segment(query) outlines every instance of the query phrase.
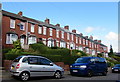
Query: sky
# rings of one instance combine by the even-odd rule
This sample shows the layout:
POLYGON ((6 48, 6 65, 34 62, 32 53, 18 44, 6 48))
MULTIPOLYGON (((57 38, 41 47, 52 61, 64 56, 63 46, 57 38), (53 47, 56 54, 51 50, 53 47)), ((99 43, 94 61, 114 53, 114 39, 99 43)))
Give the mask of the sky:
POLYGON ((77 33, 83 33, 84 36, 88 36, 92 35, 94 38, 95 39, 102 40, 102 43, 108 46, 108 52, 111 44, 114 52, 118 52, 118 3, 116 2, 3 2, 2 5, 2 9, 16 14, 20 11, 22 11, 24 16, 25 16, 36 19, 42 21, 43 21, 47 18, 51 19, 50 20, 50 23, 54 25, 58 23, 63 27, 66 25, 69 25, 70 30, 75 29, 77 30, 77 33))

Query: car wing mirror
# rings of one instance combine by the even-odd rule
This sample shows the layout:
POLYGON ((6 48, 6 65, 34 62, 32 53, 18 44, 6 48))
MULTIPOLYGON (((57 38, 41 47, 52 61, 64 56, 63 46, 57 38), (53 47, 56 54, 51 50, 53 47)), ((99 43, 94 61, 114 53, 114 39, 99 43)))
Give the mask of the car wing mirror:
POLYGON ((50 66, 53 66, 55 64, 51 63, 50 62, 50 66))

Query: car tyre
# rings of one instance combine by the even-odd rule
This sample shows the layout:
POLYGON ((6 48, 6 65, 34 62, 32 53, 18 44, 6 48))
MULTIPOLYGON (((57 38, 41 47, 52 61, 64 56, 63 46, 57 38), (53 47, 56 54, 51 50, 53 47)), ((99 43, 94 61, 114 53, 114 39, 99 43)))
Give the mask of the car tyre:
POLYGON ((104 76, 108 75, 107 74, 107 72, 105 71, 101 74, 104 76))
POLYGON ((62 76, 60 72, 58 70, 56 73, 55 71, 54 77, 57 79, 61 79, 62 76))
POLYGON ((87 75, 88 77, 92 77, 93 76, 93 72, 90 70, 88 70, 88 74, 87 75))
POLYGON ((25 81, 29 80, 30 76, 31 75, 27 72, 23 72, 22 74, 21 72, 20 79, 20 80, 25 81))

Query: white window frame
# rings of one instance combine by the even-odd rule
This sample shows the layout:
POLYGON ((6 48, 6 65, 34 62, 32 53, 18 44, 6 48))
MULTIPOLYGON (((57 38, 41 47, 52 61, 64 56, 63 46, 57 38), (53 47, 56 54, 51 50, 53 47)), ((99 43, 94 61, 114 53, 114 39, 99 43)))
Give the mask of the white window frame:
POLYGON ((78 37, 76 35, 76 43, 78 43, 78 37))
POLYGON ((86 45, 88 45, 88 40, 86 40, 86 45))
POLYGON ((59 38, 59 30, 56 30, 56 37, 59 38))
POLYGON ((6 34, 6 44, 13 44, 13 41, 17 41, 18 37, 16 34, 6 34), (13 35, 14 35, 14 36, 13 37, 13 35))
POLYGON ((83 39, 83 45, 85 45, 85 39, 83 39))
POLYGON ((52 37, 52 32, 53 34, 52 28, 49 28, 50 37, 51 35, 52 37))
POLYGON ((21 30, 25 30, 25 22, 21 22, 20 29, 21 30), (21 29, 21 24, 23 27, 23 29, 21 29))
POLYGON ((46 35, 47 26, 46 28, 44 25, 43 30, 43 35, 46 35))
POLYGON ((74 37, 72 33, 71 35, 71 39, 73 42, 73 37, 74 37))
POLYGON ((37 43, 37 39, 34 35, 34 37, 32 36, 28 38, 28 44, 32 44, 37 43))
POLYGON ((42 26, 38 26, 38 33, 41 34, 42 34, 42 26))
POLYGON ((10 28, 13 28, 14 30, 15 26, 15 20, 14 19, 10 19, 10 28))
POLYGON ((70 40, 70 35, 71 34, 67 33, 67 40, 70 40))
POLYGON ((61 31, 61 35, 63 39, 64 37, 64 31, 61 31))
POLYGON ((31 24, 31 32, 33 32, 34 34, 35 30, 35 25, 31 24))
POLYGON ((82 42, 82 39, 80 37, 79 39, 79 44, 83 43, 82 42))

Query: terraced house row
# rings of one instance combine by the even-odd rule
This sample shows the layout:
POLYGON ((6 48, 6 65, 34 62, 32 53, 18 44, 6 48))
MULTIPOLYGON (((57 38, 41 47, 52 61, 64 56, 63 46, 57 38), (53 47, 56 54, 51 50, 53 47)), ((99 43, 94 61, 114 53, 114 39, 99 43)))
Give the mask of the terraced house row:
POLYGON ((69 26, 64 26, 64 28, 59 25, 61 24, 55 24, 57 25, 50 24, 50 19, 46 18, 46 20, 44 22, 27 17, 23 16, 23 13, 21 11, 17 14, 16 14, 2 10, 2 46, 3 48, 12 47, 13 41, 17 41, 15 40, 20 39, 22 48, 28 48, 28 45, 31 44, 36 43, 40 41, 42 41, 46 46, 51 47, 56 47, 54 46, 61 47, 71 49, 75 49, 83 51, 90 54, 95 55, 98 53, 102 53, 106 54, 107 52, 107 46, 101 43, 101 40, 93 40, 93 38, 92 36, 88 37, 89 36, 83 36, 83 34, 82 33, 78 34, 75 29, 71 31, 69 30, 69 26))

